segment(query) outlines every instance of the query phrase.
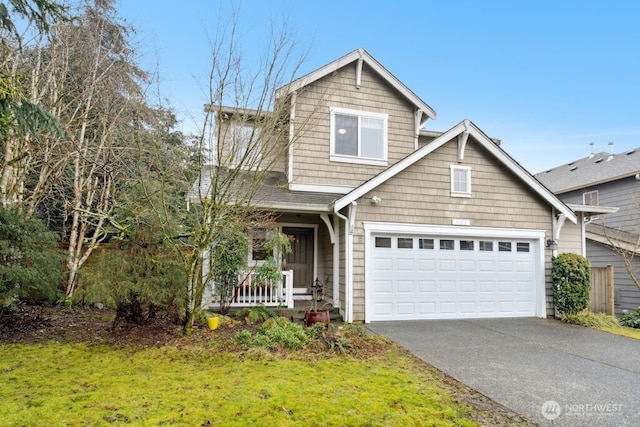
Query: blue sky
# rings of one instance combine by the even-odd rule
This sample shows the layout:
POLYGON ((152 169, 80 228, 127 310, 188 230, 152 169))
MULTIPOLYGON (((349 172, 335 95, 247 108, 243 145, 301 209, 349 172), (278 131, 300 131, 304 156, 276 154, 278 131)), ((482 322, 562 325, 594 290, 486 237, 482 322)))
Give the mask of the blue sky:
MULTIPOLYGON (((364 48, 438 113, 437 120, 427 122, 427 129, 445 131, 467 117, 490 136, 501 139, 503 148, 517 161, 531 172, 536 173, 588 155, 590 142, 595 142, 595 151, 607 151, 609 142, 614 141, 614 152, 620 153, 640 146, 640 9, 640 2, 630 1, 458 1, 338 1, 247 0, 236 3, 247 55, 255 55, 271 20, 286 21, 295 34, 297 44, 310 52, 300 72, 309 72, 359 47, 364 48)), ((207 97, 202 93, 210 60, 209 45, 219 23, 229 20, 230 2, 211 0, 166 1, 118 0, 118 14, 139 31, 135 38, 143 66, 157 70, 159 78, 158 90, 182 120, 182 130, 194 130, 207 97)))

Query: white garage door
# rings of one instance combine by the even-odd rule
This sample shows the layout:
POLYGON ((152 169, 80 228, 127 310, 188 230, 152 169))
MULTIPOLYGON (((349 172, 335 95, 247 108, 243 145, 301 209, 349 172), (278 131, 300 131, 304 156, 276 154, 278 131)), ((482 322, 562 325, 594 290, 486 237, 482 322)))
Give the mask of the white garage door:
POLYGON ((536 315, 537 240, 499 238, 398 235, 377 233, 371 235, 368 260, 371 264, 367 269, 369 276, 367 280, 369 303, 366 307, 371 311, 368 317, 369 321, 422 319, 517 317, 532 317, 536 315))

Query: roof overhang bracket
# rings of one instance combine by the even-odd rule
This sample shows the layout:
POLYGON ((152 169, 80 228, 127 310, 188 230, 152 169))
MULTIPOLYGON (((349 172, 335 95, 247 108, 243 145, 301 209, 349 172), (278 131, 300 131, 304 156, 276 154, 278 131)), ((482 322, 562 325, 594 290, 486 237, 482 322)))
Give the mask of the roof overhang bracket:
POLYGON ((466 146, 469 136, 470 133, 468 129, 466 129, 466 120, 465 123, 465 129, 462 133, 458 135, 457 139, 458 145, 458 161, 459 163, 463 161, 464 159, 464 154, 466 146))
POLYGON ((335 244, 335 231, 327 213, 321 213, 320 216, 327 228, 329 233, 330 239, 331 244, 335 244))
POLYGON ((415 128, 414 127, 415 132, 414 141, 414 150, 416 150, 420 147, 418 147, 419 137, 419 133, 422 121, 422 117, 424 113, 421 109, 416 109, 414 116, 415 120, 414 124, 415 128))
POLYGON ((565 222, 566 218, 566 216, 562 213, 553 216, 553 237, 555 241, 559 241, 560 232, 565 222))

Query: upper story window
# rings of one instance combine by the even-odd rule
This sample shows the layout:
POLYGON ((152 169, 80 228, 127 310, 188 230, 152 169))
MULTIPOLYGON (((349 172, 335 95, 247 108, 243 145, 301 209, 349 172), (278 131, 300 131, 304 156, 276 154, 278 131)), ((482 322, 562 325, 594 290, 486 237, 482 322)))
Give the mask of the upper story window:
POLYGON ((243 169, 259 169, 261 155, 259 146, 260 132, 260 128, 251 124, 235 124, 232 128, 232 141, 230 153, 233 157, 231 162, 233 166, 239 166, 243 169))
POLYGON ((585 205, 598 206, 599 204, 599 199, 598 190, 593 190, 595 191, 591 191, 583 193, 583 204, 585 205))
POLYGON ((331 161, 335 161, 377 165, 387 165, 387 127, 388 115, 384 114, 337 108, 331 107, 331 161))
POLYGON ((467 166, 451 165, 451 196, 458 197, 471 197, 471 168, 467 166))

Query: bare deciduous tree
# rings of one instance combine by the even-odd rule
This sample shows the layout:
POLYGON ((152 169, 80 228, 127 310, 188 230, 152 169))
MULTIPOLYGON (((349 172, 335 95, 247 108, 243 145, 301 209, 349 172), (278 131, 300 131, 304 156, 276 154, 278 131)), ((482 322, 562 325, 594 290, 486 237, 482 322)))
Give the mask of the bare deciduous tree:
POLYGON ((189 250, 182 252, 187 273, 185 324, 187 330, 192 326, 194 313, 201 306, 204 288, 216 274, 203 266, 216 264, 216 257, 221 257, 225 250, 220 235, 233 224, 247 229, 265 220, 270 215, 259 208, 259 202, 265 197, 264 188, 273 171, 285 172, 286 158, 289 148, 308 127, 308 122, 292 124, 290 97, 275 99, 276 89, 292 81, 302 62, 304 55, 298 54, 297 47, 286 27, 268 34, 268 44, 257 62, 243 55, 238 36, 238 15, 234 14, 228 27, 218 32, 218 38, 211 43, 212 60, 209 78, 209 97, 200 134, 197 140, 200 173, 190 192, 192 226, 189 231, 189 250))

